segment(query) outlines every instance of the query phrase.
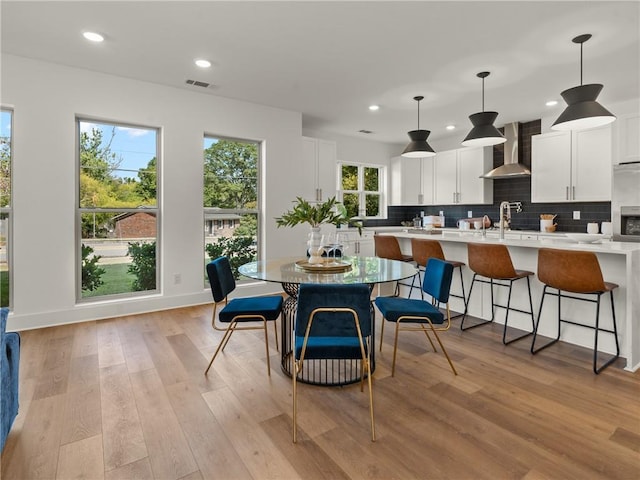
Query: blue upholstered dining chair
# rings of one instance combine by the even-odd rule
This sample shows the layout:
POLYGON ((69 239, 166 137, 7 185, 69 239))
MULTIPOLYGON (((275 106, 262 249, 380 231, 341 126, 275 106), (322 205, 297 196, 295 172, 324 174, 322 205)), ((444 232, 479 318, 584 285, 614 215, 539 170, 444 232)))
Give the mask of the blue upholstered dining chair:
POLYGON ((18 333, 14 332, 5 332, 9 308, 0 308, 0 415, 0 452, 2 452, 5 442, 18 411, 19 366, 20 354, 20 337, 18 333))
POLYGON ((302 372, 305 360, 330 359, 356 359, 360 361, 361 391, 363 390, 365 376, 368 382, 371 429, 371 439, 375 442, 375 431, 370 357, 372 333, 372 315, 369 286, 363 284, 300 284, 294 332, 294 362, 292 375, 293 391, 293 442, 297 442, 297 385, 298 375, 302 372))
POLYGON ((449 364, 454 374, 457 375, 455 368, 437 332, 448 330, 451 325, 451 318, 449 306, 449 294, 454 266, 451 263, 434 258, 430 258, 427 263, 422 284, 423 291, 430 296, 432 300, 410 299, 398 297, 376 297, 375 304, 383 316, 380 340, 380 351, 382 347, 385 320, 396 323, 392 368, 392 375, 394 377, 397 352, 398 335, 399 331, 419 331, 424 332, 432 347, 437 350, 428 332, 433 333, 449 364), (441 304, 446 304, 446 317, 439 308, 441 304))
POLYGON ((282 310, 283 300, 282 296, 268 296, 235 298, 228 302, 228 295, 236 289, 236 283, 227 257, 219 257, 207 265, 206 269, 214 301, 214 307, 212 317, 212 326, 216 330, 225 332, 205 372, 205 376, 219 352, 224 349, 232 334, 237 330, 248 330, 263 329, 264 331, 268 374, 270 375, 270 360, 267 327, 267 322, 273 322, 277 347, 278 343, 276 321, 282 310), (226 323, 228 327, 217 326, 216 317, 220 323, 226 323), (224 304, 223 308, 218 313, 218 306, 224 304), (237 326, 251 322, 253 325, 237 326))

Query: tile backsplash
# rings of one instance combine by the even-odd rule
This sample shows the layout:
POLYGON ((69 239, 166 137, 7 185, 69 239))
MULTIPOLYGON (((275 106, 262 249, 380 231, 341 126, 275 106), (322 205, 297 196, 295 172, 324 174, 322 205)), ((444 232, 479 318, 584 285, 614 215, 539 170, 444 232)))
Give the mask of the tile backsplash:
MULTIPOLYGON (((499 216, 499 206, 502 201, 521 202, 523 206, 521 213, 512 212, 511 229, 532 230, 540 230, 540 214, 556 214, 557 232, 586 232, 587 223, 607 221, 611 220, 611 202, 549 203, 531 203, 531 177, 502 179, 494 179, 494 200, 492 205, 455 205, 393 206, 388 208, 388 216, 387 220, 367 221, 366 226, 400 225, 401 221, 411 220, 422 211, 427 215, 437 215, 442 210, 445 215, 446 227, 455 227, 458 219, 467 218, 467 211, 472 211, 473 217, 489 216, 493 221, 497 221, 499 216), (575 221, 572 214, 579 211, 580 219, 575 221)), ((519 153, 519 161, 531 169, 531 136, 541 133, 541 120, 537 120, 520 124, 519 153)), ((494 168, 504 164, 504 145, 496 145, 494 149, 494 168)))

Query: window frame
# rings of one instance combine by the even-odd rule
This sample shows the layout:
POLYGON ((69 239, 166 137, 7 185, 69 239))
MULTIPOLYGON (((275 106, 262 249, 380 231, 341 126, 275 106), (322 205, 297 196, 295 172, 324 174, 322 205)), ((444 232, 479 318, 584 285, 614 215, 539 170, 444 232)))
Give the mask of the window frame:
POLYGON ((116 301, 157 295, 162 293, 161 279, 162 223, 161 207, 162 173, 162 137, 163 131, 162 127, 119 121, 84 115, 75 115, 75 184, 76 188, 75 203, 75 248, 76 270, 75 280, 76 304, 85 304, 109 301, 116 301), (97 207, 89 208, 80 206, 81 174, 80 150, 81 132, 80 126, 82 122, 126 128, 151 130, 155 131, 156 169, 156 202, 154 207, 136 208, 111 208, 97 207), (82 215, 88 213, 116 213, 120 214, 146 212, 155 214, 156 228, 155 244, 156 258, 155 284, 156 288, 152 290, 135 291, 87 297, 82 298, 82 215))
MULTIPOLYGON (((203 181, 203 196, 202 201, 203 207, 202 222, 206 225, 206 215, 216 213, 234 214, 242 216, 246 214, 255 215, 256 219, 256 259, 259 260, 263 257, 264 247, 264 229, 263 225, 264 219, 264 201, 262 193, 263 189, 262 181, 263 177, 265 150, 264 140, 258 140, 250 138, 242 138, 233 136, 219 135, 207 132, 204 132, 203 137, 202 177, 203 181), (225 209, 217 207, 204 207, 204 176, 205 172, 204 167, 205 163, 204 150, 210 147, 205 147, 204 142, 208 139, 222 140, 247 144, 252 144, 256 146, 257 155, 256 164, 256 209, 225 209)), ((203 251, 205 263, 211 260, 206 252, 207 238, 207 234, 206 229, 203 229, 203 251)), ((214 234, 218 229, 225 230, 225 219, 215 220, 214 234)), ((205 290, 209 289, 208 281, 205 278, 205 290)), ((239 224, 229 229, 235 231, 239 224)), ((232 220, 228 220, 227 224, 232 223, 232 220)), ((255 280, 247 280, 252 282, 255 280)))
POLYGON ((7 280, 9 288, 8 307, 11 312, 13 309, 14 287, 13 276, 13 216, 13 200, 14 194, 13 190, 14 154, 14 127, 15 109, 8 107, 0 106, 0 111, 10 113, 9 154, 9 175, 8 177, 11 202, 5 207, 0 206, 0 213, 7 215, 6 257, 8 275, 7 280))
POLYGON ((358 205, 360 206, 358 214, 355 218, 363 220, 378 220, 387 218, 386 211, 387 211, 386 196, 386 167, 383 165, 360 162, 342 161, 338 161, 337 182, 338 182, 337 197, 340 202, 343 202, 344 194, 354 194, 358 195, 358 205), (358 174, 358 190, 343 190, 342 185, 342 172, 343 166, 352 166, 357 168, 358 174), (378 183, 379 191, 364 190, 364 170, 368 168, 378 169, 378 183), (366 199, 367 195, 377 195, 379 198, 379 214, 376 216, 366 216, 366 199))

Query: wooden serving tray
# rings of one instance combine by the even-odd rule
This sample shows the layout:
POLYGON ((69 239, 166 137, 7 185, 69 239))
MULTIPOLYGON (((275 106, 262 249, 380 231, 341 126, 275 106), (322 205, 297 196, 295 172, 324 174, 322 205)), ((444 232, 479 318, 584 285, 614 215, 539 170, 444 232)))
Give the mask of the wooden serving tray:
POLYGON ((334 273, 343 272, 347 271, 351 269, 351 262, 346 261, 342 260, 337 260, 326 258, 322 263, 312 264, 309 263, 308 260, 301 260, 296 262, 296 265, 306 271, 320 273, 334 273))

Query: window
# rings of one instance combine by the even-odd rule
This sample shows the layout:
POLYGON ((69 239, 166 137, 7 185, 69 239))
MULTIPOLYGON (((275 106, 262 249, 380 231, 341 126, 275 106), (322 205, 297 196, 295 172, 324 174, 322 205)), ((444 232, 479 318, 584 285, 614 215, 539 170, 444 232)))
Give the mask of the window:
POLYGON ((380 218, 382 209, 382 190, 381 188, 383 167, 375 166, 369 166, 361 164, 350 164, 344 163, 340 165, 339 193, 339 197, 347 209, 348 215, 352 217, 356 216, 362 218, 380 218))
POLYGON ((12 111, 3 109, 0 112, 0 307, 10 307, 11 303, 11 267, 10 244, 11 238, 10 234, 11 230, 11 196, 12 148, 12 111))
POLYGON ((260 207, 258 199, 258 185, 260 150, 260 144, 251 141, 204 136, 204 192, 203 199, 205 230, 205 263, 220 256, 227 256, 237 280, 240 280, 237 268, 246 263, 257 259, 258 231, 259 233, 258 214, 260 207), (209 228, 213 224, 217 228, 209 228))
POLYGON ((78 243, 78 299, 92 299, 108 296, 132 296, 156 291, 159 271, 157 249, 159 213, 158 204, 158 130, 153 128, 98 122, 78 118, 78 215, 77 219, 78 243))

